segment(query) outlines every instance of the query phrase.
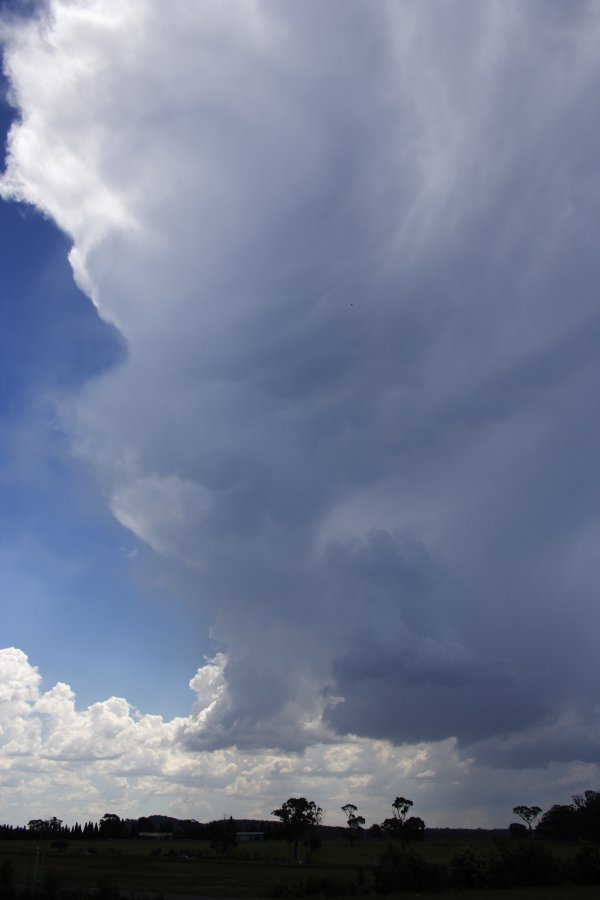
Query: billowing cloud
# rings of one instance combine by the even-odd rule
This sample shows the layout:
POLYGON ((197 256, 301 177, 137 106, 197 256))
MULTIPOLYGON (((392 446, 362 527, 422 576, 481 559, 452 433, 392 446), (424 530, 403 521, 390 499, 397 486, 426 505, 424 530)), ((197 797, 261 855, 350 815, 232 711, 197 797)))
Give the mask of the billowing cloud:
MULTIPOLYGON (((128 342, 128 359, 60 401, 60 418, 75 453, 95 467, 116 518, 153 548, 190 606, 213 620, 212 636, 224 652, 198 683, 211 700, 177 731, 186 752, 300 750, 356 736, 403 745, 430 742, 502 767, 591 759, 598 749, 597 550, 600 527, 596 469, 600 449, 597 285, 599 13, 590 3, 402 3, 175 2, 164 8, 145 0, 49 1, 44 15, 13 27, 6 37, 6 66, 21 119, 12 129, 2 191, 49 214, 73 239, 71 259, 77 280, 128 342)), ((119 732, 130 714, 117 702, 102 708, 102 722, 119 732)), ((66 716, 72 702, 62 688, 44 702, 66 716)), ((72 735, 78 753, 85 742, 85 729, 72 735)))
POLYGON ((190 684, 198 699, 190 716, 168 720, 136 710, 122 698, 112 697, 79 709, 73 689, 61 682, 44 691, 41 676, 22 651, 11 648, 0 650, 0 667, 4 684, 16 687, 3 693, 0 702, 0 780, 3 796, 3 817, 16 824, 25 824, 31 818, 55 815, 71 823, 100 817, 113 808, 123 817, 157 813, 207 820, 227 814, 265 818, 286 798, 301 792, 316 799, 325 807, 327 824, 343 824, 342 805, 350 801, 359 806, 369 825, 386 817, 400 784, 431 825, 445 825, 450 821, 477 826, 504 823, 514 803, 533 792, 538 802, 549 805, 594 782, 599 774, 597 764, 559 764, 513 775, 508 804, 504 773, 460 757, 454 740, 395 748, 390 742, 353 737, 335 742, 315 743, 301 755, 268 749, 248 751, 226 748, 200 752, 187 748, 181 730, 193 728, 208 715, 222 688, 222 657, 205 663, 190 684))

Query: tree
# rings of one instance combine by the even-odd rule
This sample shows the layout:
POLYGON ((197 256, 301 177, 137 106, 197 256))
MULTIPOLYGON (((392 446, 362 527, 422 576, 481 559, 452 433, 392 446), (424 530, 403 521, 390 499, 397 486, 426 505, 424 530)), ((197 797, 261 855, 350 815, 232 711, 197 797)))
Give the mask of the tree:
POLYGON ((155 833, 156 829, 153 821, 148 817, 143 816, 138 818, 134 826, 133 832, 136 836, 140 833, 155 833))
POLYGON ((410 800, 403 797, 397 797, 392 805, 394 812, 394 816, 398 821, 404 822, 407 813, 413 805, 413 801, 410 800))
POLYGON ((316 849, 315 840, 318 836, 317 829, 323 818, 323 810, 313 801, 309 801, 303 797, 298 798, 290 798, 278 809, 272 811, 272 815, 280 819, 284 827, 288 841, 294 844, 294 858, 297 859, 299 840, 306 835, 308 836, 308 852, 316 849))
POLYGON ((539 806, 530 806, 520 805, 513 808, 513 812, 526 822, 529 832, 530 838, 532 835, 532 822, 539 816, 542 811, 539 806))
POLYGON ((392 817, 385 819, 381 826, 382 830, 392 838, 400 838, 403 831, 406 816, 409 810, 413 805, 413 801, 403 797, 397 797, 392 805, 393 811, 392 817))
POLYGON ((412 841, 422 840, 424 836, 425 824, 421 818, 412 816, 407 819, 407 814, 413 805, 413 801, 403 797, 397 797, 392 805, 393 811, 393 816, 384 820, 381 827, 384 832, 393 839, 401 839, 406 844, 412 841))
POLYGON ((364 817, 356 815, 357 810, 357 806, 348 802, 341 808, 347 818, 348 833, 351 845, 352 844, 361 831, 365 823, 364 817))
POLYGON ((577 839, 600 841, 600 791, 587 790, 582 794, 573 795, 573 803, 568 805, 555 805, 543 815, 536 829, 538 833, 545 837, 570 840, 577 839))
POLYGON ((403 843, 422 841, 424 839, 425 823, 423 819, 415 816, 410 816, 403 824, 401 836, 403 843))
POLYGON ((573 796, 573 802, 577 824, 578 835, 584 839, 596 842, 600 840, 600 791, 586 790, 583 795, 579 794, 573 796))
POLYGON ((63 830, 62 821, 56 817, 52 817, 49 819, 34 819, 29 821, 27 826, 29 831, 34 833, 39 836, 56 836, 61 834, 63 830))
POLYGON ((225 857, 229 855, 232 849, 236 847, 238 842, 236 821, 230 816, 230 817, 219 822, 210 823, 215 825, 212 832, 212 839, 210 845, 215 851, 219 857, 225 857))
POLYGON ((320 848, 321 844, 321 838, 316 827, 311 829, 310 829, 303 843, 306 853, 306 860, 309 864, 312 858, 312 854, 320 848))
POLYGON ((99 834, 102 839, 113 839, 122 838, 127 835, 127 830, 124 822, 122 822, 119 816, 113 813, 106 813, 100 821, 99 828, 99 834))

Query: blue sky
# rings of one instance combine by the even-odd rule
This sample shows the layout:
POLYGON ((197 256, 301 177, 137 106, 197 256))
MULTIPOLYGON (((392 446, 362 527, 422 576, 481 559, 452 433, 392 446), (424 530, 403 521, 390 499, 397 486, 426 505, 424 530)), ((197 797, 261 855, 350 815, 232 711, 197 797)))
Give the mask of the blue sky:
POLYGON ((599 783, 598 542, 600 537, 598 304, 599 14, 595 3, 439 2, 211 2, 158 7, 149 0, 50 0, 15 6, 23 15, 2 25, 5 77, 4 132, 12 122, 2 180, 2 284, 0 344, 0 589, 3 605, 0 708, 7 816, 58 815, 68 820, 102 814, 263 815, 293 794, 314 797, 337 822, 341 805, 353 801, 370 821, 382 821, 396 795, 409 796, 429 824, 500 824, 516 803, 552 804, 599 783))
MULTIPOLYGON (((193 675, 204 644, 190 634, 178 603, 158 584, 150 566, 145 573, 132 570, 131 558, 144 555, 144 546, 118 524, 107 510, 100 486, 87 466, 72 458, 67 441, 54 421, 53 396, 73 389, 126 359, 127 346, 115 328, 100 320, 90 300, 76 287, 68 261, 69 241, 50 220, 23 204, 4 202, 0 205, 2 252, 2 292, 0 346, 2 465, 0 530, 2 545, 1 594, 3 598, 2 645, 22 647, 41 668, 49 685, 58 680, 76 681, 80 703, 97 701, 98 693, 125 694, 134 704, 171 715, 187 712, 191 703, 186 681, 193 675)), ((2 131, 6 134, 15 114, 9 105, 2 103, 2 131)))

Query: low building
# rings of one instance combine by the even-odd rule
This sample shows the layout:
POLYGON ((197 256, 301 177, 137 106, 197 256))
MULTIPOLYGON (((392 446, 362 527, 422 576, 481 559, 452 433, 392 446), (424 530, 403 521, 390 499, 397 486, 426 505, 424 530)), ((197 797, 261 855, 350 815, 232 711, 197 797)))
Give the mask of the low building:
POLYGON ((137 837, 141 839, 158 840, 170 840, 174 837, 172 833, 150 832, 138 832, 137 837))

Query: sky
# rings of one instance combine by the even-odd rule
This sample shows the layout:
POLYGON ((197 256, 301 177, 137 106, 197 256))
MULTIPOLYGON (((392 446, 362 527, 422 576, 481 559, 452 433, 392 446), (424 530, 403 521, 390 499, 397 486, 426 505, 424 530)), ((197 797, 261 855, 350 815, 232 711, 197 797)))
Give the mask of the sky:
POLYGON ((408 796, 428 826, 507 826, 515 804, 553 805, 600 784, 600 478, 600 308, 598 304, 600 209, 600 4, 591 0, 430 0, 249 0, 155 3, 150 0, 12 0, 1 5, 3 167, 0 210, 0 781, 4 822, 56 815, 69 823, 103 816, 266 817, 289 796, 306 796, 324 807, 326 824, 342 824, 341 806, 352 801, 370 824, 387 818, 396 795, 408 796))

